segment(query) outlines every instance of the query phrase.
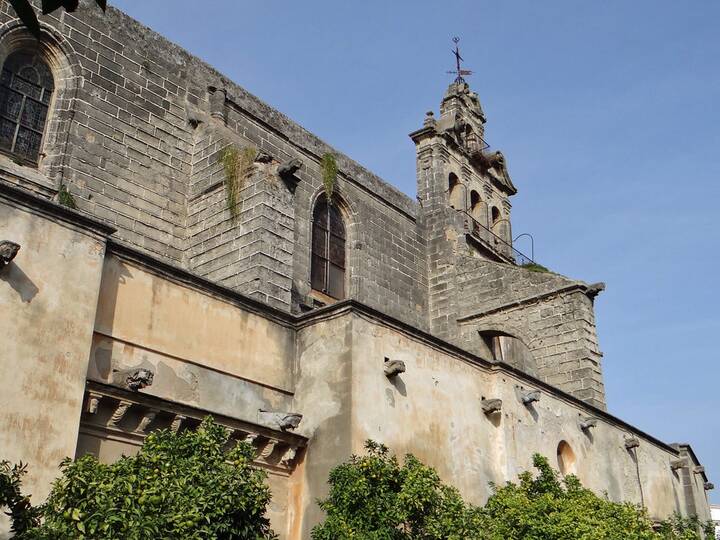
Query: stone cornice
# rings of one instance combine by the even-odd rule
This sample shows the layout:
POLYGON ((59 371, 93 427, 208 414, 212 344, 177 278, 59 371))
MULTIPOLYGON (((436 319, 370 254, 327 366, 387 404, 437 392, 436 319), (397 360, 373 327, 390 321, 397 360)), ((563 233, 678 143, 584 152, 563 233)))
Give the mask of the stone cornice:
POLYGON ((66 207, 23 188, 10 184, 0 179, 0 198, 32 210, 48 218, 58 220, 98 237, 107 238, 115 232, 115 228, 83 212, 66 207))

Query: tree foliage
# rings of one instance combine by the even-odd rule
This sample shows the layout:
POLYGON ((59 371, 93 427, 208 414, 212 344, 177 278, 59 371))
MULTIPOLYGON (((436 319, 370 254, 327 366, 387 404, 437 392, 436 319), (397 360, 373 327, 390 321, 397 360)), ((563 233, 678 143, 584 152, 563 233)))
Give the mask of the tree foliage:
MULTIPOLYGON (((173 538, 182 539, 230 539, 251 540, 275 538, 264 514, 271 495, 265 481, 266 475, 253 467, 254 449, 243 441, 227 452, 223 449, 227 439, 226 430, 207 417, 196 432, 188 430, 176 434, 166 429, 149 434, 139 453, 131 457, 124 457, 109 465, 98 462, 94 457, 86 456, 74 461, 66 460, 61 464, 62 475, 54 484, 47 502, 30 513, 31 525, 15 523, 19 539, 64 539, 68 538, 121 539, 173 538)), ((15 500, 20 495, 18 480, 22 470, 8 476, 13 479, 15 488, 8 491, 15 500)), ((6 495, 0 502, 8 504, 6 495)))
POLYGON ((675 516, 655 529, 644 508, 628 503, 617 503, 596 495, 582 486, 576 477, 568 476, 563 479, 550 466, 546 458, 536 454, 533 459, 537 473, 521 473, 518 484, 510 482, 501 487, 493 486, 493 494, 483 508, 465 502, 455 489, 443 484, 434 470, 408 454, 403 465, 383 446, 368 440, 366 444, 368 455, 354 457, 330 471, 330 492, 327 498, 318 503, 327 515, 325 521, 313 529, 312 540, 348 539, 367 540, 431 540, 440 539, 503 540, 701 540, 711 530, 702 526, 696 518, 682 518, 675 516))
MULTIPOLYGON (((34 9, 29 0, 9 0, 10 3, 21 21, 35 37, 39 38, 41 33, 38 19, 34 9)), ((79 0, 41 0, 41 8, 43 15, 48 14, 60 8, 62 8, 69 12, 73 12, 79 7, 79 0)), ((95 0, 96 4, 105 12, 107 5, 107 0, 95 0)))

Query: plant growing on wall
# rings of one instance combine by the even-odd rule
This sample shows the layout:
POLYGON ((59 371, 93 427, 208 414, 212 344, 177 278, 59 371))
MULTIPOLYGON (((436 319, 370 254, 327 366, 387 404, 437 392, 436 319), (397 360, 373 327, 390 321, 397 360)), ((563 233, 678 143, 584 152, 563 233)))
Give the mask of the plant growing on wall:
POLYGON ((221 156, 221 162, 223 166, 226 197, 226 206, 234 220, 239 216, 239 197, 244 185, 245 180, 250 173, 257 154, 257 149, 251 146, 246 147, 240 150, 232 144, 223 149, 221 156))
POLYGON ((529 262, 524 264, 520 265, 521 268, 531 271, 545 273, 550 272, 550 270, 542 265, 534 262, 529 262))
MULTIPOLYGON (((15 523, 19 539, 64 539, 69 538, 120 539, 168 538, 185 539, 215 538, 253 540, 277 538, 270 529, 265 514, 270 495, 265 473, 253 467, 254 448, 241 441, 230 451, 223 450, 228 438, 226 430, 207 417, 196 431, 186 430, 176 434, 169 430, 155 431, 148 436, 137 455, 121 458, 113 464, 102 464, 93 457, 86 456, 74 461, 67 459, 61 465, 62 476, 55 482, 47 502, 36 510, 29 527, 22 529, 15 523)), ((12 503, 19 493, 18 475, 6 466, 0 473, 0 498, 8 492, 12 503), (12 484, 9 490, 4 489, 7 474, 12 484)), ((0 503, 8 505, 7 497, 0 499, 0 503)))
POLYGON ((338 172, 338 168, 335 156, 331 153, 325 153, 322 157, 320 166, 321 170, 323 185, 328 203, 332 203, 332 198, 334 191, 338 172))
POLYGON ((74 198, 70 192, 64 184, 61 184, 58 191, 58 204, 68 207, 72 209, 78 209, 74 198))

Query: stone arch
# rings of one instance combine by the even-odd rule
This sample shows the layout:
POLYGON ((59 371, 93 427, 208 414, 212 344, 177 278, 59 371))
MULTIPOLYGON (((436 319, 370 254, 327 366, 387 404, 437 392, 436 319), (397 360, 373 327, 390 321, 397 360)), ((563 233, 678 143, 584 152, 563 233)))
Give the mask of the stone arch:
POLYGON ((562 475, 576 474, 577 457, 571 446, 565 440, 561 440, 558 445, 556 454, 558 466, 558 468, 562 475))
POLYGON ((465 187, 455 173, 451 172, 448 176, 448 200, 449 206, 457 210, 465 210, 465 187))
POLYGON ((470 212, 473 218, 484 227, 487 227, 487 205, 482 199, 480 192, 476 190, 472 190, 470 194, 470 212))
MULTIPOLYGON (((327 294, 327 298, 320 298, 325 303, 349 298, 355 295, 352 284, 352 269, 357 267, 357 256, 353 247, 357 242, 358 235, 357 212, 353 205, 340 189, 336 185, 331 200, 333 210, 337 210, 341 218, 344 229, 344 253, 345 257, 343 281, 344 285, 344 290, 341 298, 327 294)), ((315 215, 317 208, 327 202, 326 195, 324 189, 318 189, 310 199, 309 218, 307 225, 310 245, 310 258, 306 278, 313 294, 323 292, 316 290, 313 286, 314 259, 313 255, 315 232, 315 215)))
POLYGON ((506 363, 524 372, 536 377, 538 376, 538 369, 537 362, 529 346, 530 341, 525 338, 517 332, 494 326, 486 326, 477 330, 479 341, 479 349, 484 356, 493 361, 506 363))
POLYGON ((39 171, 47 176, 55 179, 57 185, 63 182, 64 164, 75 108, 75 102, 81 79, 81 67, 76 53, 69 41, 51 26, 41 22, 41 38, 36 40, 19 21, 15 20, 0 26, 0 66, 4 65, 9 56, 18 51, 27 51, 36 54, 50 67, 54 80, 54 91, 49 105, 47 118, 37 166, 39 171))

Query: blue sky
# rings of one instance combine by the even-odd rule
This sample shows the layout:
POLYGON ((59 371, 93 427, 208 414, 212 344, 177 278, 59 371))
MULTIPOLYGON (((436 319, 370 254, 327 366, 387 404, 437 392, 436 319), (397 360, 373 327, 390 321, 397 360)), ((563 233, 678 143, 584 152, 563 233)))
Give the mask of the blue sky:
MULTIPOLYGON (((457 35, 468 67, 476 73, 467 79, 479 95, 487 116, 487 142, 504 153, 519 194, 513 198, 513 233, 529 232, 534 236, 536 259, 554 271, 590 282, 605 281, 608 289, 595 301, 609 411, 667 442, 690 442, 716 484, 720 485, 720 368, 718 364, 720 232, 716 222, 720 193, 720 2, 709 0, 682 2, 661 0, 549 1, 526 0, 491 2, 486 0, 300 1, 174 0, 172 12, 164 0, 114 0, 110 2, 212 64, 242 86, 413 197, 415 193, 414 148, 407 134, 420 127, 426 110, 437 110, 453 65, 451 36, 457 35)), ((711 500, 720 504, 720 489, 711 493, 711 500)), ((516 247, 528 252, 525 238, 516 247)))

